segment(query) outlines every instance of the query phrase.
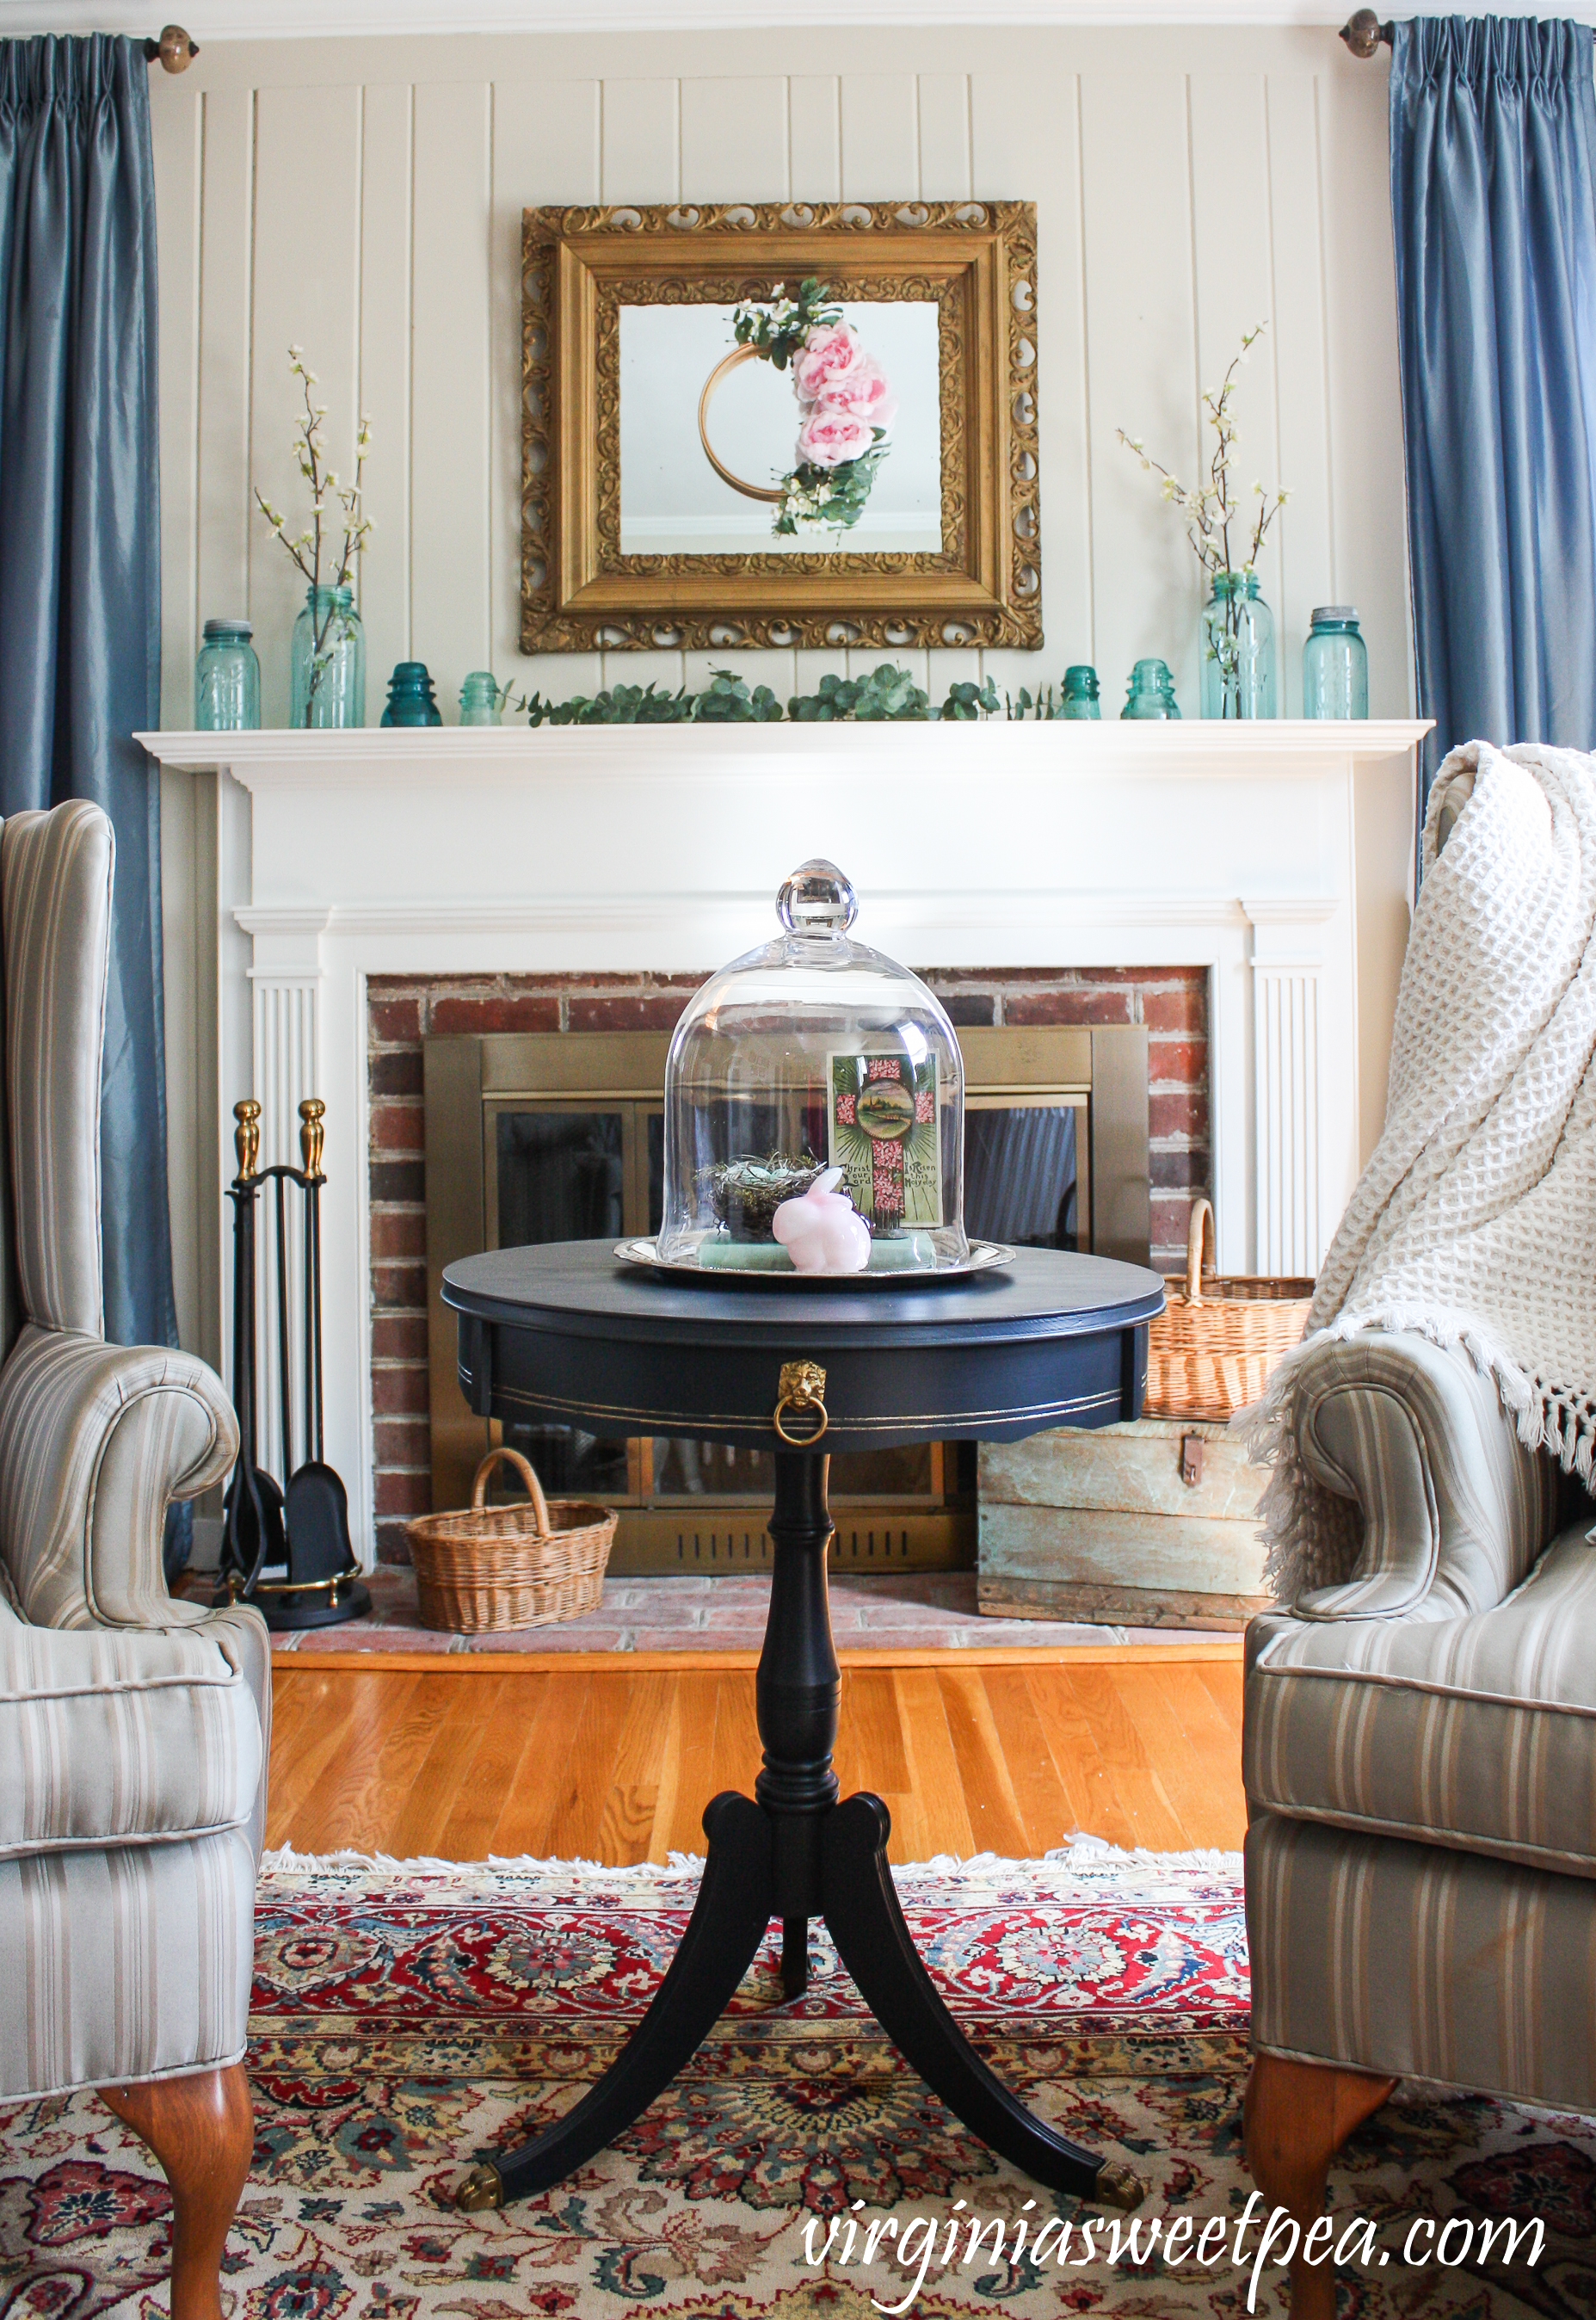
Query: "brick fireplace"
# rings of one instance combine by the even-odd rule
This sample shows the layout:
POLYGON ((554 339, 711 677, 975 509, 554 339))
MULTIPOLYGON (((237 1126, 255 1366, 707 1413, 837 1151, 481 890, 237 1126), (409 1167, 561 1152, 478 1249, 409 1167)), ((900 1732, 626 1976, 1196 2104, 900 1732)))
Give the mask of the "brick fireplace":
MULTIPOLYGON (((578 974, 371 977, 367 983, 373 1455, 376 1545, 379 1560, 407 1563, 404 1521, 431 1509, 425 1253, 425 1183, 422 1040, 430 1034, 670 1030, 699 976, 578 974)), ((1183 1261, 1188 1215, 1194 1193, 1211 1189, 1207 968, 1206 967, 921 970, 957 1027, 1145 1024, 1148 1030, 1150 1197, 1154 1263, 1172 1272, 1183 1261)))

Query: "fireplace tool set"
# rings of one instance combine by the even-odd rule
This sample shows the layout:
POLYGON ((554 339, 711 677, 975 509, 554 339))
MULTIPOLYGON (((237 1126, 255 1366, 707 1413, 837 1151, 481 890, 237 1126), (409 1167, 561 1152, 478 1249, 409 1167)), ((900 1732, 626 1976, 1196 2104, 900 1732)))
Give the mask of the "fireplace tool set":
POLYGON ((325 1106, 315 1097, 299 1103, 302 1168, 283 1164, 258 1168, 261 1104, 249 1098, 234 1105, 239 1174, 227 1190, 234 1221, 233 1394, 240 1432, 240 1449, 225 1496, 219 1600, 253 1602, 272 1629, 300 1629, 346 1622, 370 1610, 370 1593, 358 1578, 342 1480, 324 1460, 319 1210, 325 1106), (260 1466, 257 1382, 256 1237, 258 1195, 269 1183, 275 1214, 277 1364, 285 1485, 260 1466), (304 1197, 304 1462, 293 1467, 293 1404, 288 1282, 288 1184, 298 1186, 304 1197))

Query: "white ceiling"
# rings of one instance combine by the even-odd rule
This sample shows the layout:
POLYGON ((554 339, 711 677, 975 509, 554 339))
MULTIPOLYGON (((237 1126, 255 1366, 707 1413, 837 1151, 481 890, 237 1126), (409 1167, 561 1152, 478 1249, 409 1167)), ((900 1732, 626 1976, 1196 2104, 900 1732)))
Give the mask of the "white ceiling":
MULTIPOLYGON (((1350 12, 1355 0, 0 0, 0 35, 95 30, 153 33, 159 31, 163 6, 171 9, 200 44, 224 39, 420 33, 451 34, 551 32, 748 30, 780 25, 902 26, 905 31, 951 25, 1339 24, 1350 12)), ((1433 6, 1401 13, 1542 14, 1513 0, 1433 0, 1433 6)), ((1588 21, 1596 16, 1596 0, 1563 0, 1555 13, 1588 21)), ((1383 0, 1383 17, 1395 1, 1383 0)))

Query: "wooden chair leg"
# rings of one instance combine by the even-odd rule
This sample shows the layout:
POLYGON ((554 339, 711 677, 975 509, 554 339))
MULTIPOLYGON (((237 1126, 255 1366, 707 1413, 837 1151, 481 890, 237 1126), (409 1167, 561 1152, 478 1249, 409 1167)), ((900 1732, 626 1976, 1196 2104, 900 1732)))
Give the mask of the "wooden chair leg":
POLYGON ((174 2209, 171 2301, 171 2320, 222 2320, 220 2267, 225 2240, 249 2170, 253 2142, 252 2105, 242 2062, 177 2077, 99 2090, 102 2099, 150 2149, 169 2180, 174 2209))
MULTIPOLYGON (((1354 2131, 1386 2101, 1396 2080, 1260 2053, 1254 2055, 1245 2102, 1244 2121, 1247 2161, 1256 2186, 1270 2207, 1283 2207, 1298 2224, 1304 2237, 1323 2213, 1329 2161, 1354 2131)), ((1334 2320, 1336 2301, 1333 2263, 1309 2263, 1298 2259, 1290 2265, 1292 2320, 1334 2320)))

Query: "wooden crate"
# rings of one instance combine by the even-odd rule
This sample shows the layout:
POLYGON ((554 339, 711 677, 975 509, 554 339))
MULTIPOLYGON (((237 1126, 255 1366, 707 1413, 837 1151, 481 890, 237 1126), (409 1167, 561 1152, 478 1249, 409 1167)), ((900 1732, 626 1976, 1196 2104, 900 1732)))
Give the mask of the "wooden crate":
POLYGON ((978 1602, 983 1614, 1154 1627, 1237 1627, 1266 1605, 1257 1507, 1266 1478, 1220 1424, 1154 1418, 1093 1430, 1056 1429, 1011 1443, 980 1445, 978 1602), (1183 1445, 1192 1436, 1202 1445, 1202 1476, 1195 1484, 1182 1480, 1183 1445))

